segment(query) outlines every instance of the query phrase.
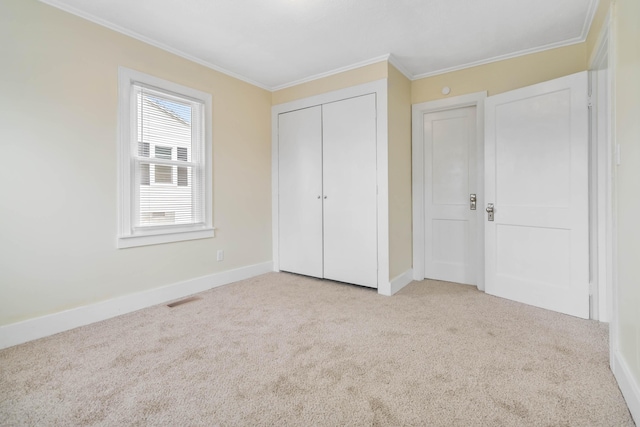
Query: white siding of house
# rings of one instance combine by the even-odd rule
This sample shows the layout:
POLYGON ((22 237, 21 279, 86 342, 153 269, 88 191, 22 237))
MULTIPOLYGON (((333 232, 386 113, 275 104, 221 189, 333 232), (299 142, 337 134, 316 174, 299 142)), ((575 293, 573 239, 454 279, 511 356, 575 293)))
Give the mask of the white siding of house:
MULTIPOLYGON (((137 93, 138 104, 137 124, 138 143, 147 143, 150 160, 148 168, 148 185, 139 184, 139 200, 140 216, 137 222, 140 227, 160 225, 185 224, 197 222, 192 201, 193 183, 190 166, 187 170, 187 186, 178 186, 178 166, 155 165, 152 158, 163 158, 163 153, 159 153, 159 147, 168 147, 171 152, 171 160, 178 161, 178 148, 183 148, 187 150, 187 161, 191 161, 192 147, 192 131, 190 121, 184 120, 166 108, 150 99, 146 94, 137 93), (171 176, 170 183, 162 180, 161 169, 169 168, 171 176)), ((137 182, 144 182, 142 175, 146 173, 147 163, 140 163, 137 182)))

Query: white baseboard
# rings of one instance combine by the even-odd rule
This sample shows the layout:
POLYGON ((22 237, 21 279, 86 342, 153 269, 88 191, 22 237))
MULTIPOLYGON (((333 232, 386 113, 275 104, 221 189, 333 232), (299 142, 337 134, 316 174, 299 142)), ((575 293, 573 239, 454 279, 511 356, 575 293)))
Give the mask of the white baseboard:
POLYGON ((0 326, 0 349, 9 347, 117 316, 191 295, 217 287, 256 276, 273 271, 273 262, 266 262, 245 267, 213 274, 153 289, 67 310, 36 318, 3 326, 0 326))
POLYGON ((399 291, 407 285, 413 281, 413 269, 408 269, 408 270, 392 279, 390 282, 390 293, 387 295, 389 296, 393 295, 399 291))
POLYGON ((614 357, 614 362, 613 371, 621 391, 624 397, 631 414, 636 424, 640 424, 640 386, 639 379, 634 378, 632 373, 623 357, 616 350, 614 357))

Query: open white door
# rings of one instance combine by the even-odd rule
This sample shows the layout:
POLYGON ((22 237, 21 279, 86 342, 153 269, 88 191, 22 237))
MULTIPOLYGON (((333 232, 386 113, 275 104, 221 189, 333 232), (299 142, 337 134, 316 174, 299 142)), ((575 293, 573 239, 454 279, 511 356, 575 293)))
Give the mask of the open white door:
POLYGON ((588 140, 587 71, 486 98, 485 157, 485 191, 487 206, 493 204, 493 221, 489 220, 490 213, 485 214, 485 233, 486 293, 583 318, 589 318, 588 207, 588 140))

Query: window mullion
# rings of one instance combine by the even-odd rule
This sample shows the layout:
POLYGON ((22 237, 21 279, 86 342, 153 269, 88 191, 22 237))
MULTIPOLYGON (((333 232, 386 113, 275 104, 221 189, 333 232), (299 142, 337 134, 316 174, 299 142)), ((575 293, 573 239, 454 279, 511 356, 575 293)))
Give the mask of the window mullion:
POLYGON ((198 166, 198 164, 194 162, 175 160, 162 159, 151 157, 143 157, 137 156, 133 159, 141 163, 157 164, 160 165, 175 166, 194 167, 194 168, 198 166))

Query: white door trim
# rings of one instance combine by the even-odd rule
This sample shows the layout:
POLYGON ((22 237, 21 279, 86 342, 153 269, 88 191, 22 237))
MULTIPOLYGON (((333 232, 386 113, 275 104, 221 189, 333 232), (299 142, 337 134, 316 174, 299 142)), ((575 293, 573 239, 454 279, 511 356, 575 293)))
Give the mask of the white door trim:
POLYGON ((278 114, 286 112, 373 93, 376 93, 377 123, 376 147, 377 155, 377 183, 378 187, 377 208, 378 294, 392 295, 391 283, 389 276, 389 239, 388 190, 388 168, 387 79, 381 79, 376 81, 281 104, 272 107, 272 249, 274 271, 279 271, 278 225, 279 221, 278 204, 278 114))
MULTIPOLYGON (((598 158, 598 171, 604 171, 605 175, 599 182, 597 196, 601 214, 603 203, 605 207, 604 218, 598 218, 598 227, 604 226, 605 242, 599 242, 598 251, 604 251, 605 258, 604 263, 605 273, 600 272, 599 277, 605 278, 606 282, 604 292, 599 292, 599 296, 607 298, 606 306, 609 324, 610 364, 612 370, 616 377, 623 374, 614 363, 617 356, 619 346, 618 341, 617 267, 616 240, 617 236, 616 213, 616 160, 614 155, 615 149, 615 57, 615 33, 613 29, 613 3, 609 8, 589 61, 589 70, 596 70, 603 67, 607 68, 606 88, 607 92, 606 107, 606 116, 609 122, 606 139, 597 142, 599 154, 604 152, 604 156, 598 158), (604 151, 602 144, 605 144, 604 151)), ((599 261, 599 267, 604 264, 599 261)), ((602 230, 598 231, 602 236, 602 230)))
POLYGON ((594 244, 591 262, 592 278, 592 319, 609 322, 611 317, 612 255, 612 228, 613 213, 612 208, 613 162, 611 132, 612 123, 611 108, 611 72, 609 64, 609 48, 608 15, 600 36, 591 59, 590 70, 590 88, 591 139, 590 143, 591 157, 591 193, 590 214, 593 219, 590 230, 594 244))
MULTIPOLYGON (((487 91, 470 94, 412 105, 412 178, 413 232, 413 273, 414 280, 423 280, 425 276, 425 264, 424 257, 425 253, 424 204, 424 152, 423 148, 424 130, 422 116, 427 113, 472 106, 476 107, 477 156, 477 204, 480 208, 475 212, 478 217, 478 225, 483 223, 484 190, 484 161, 482 153, 484 153, 484 101, 487 96, 487 91)), ((477 255, 476 260, 476 281, 478 289, 484 290, 484 231, 482 226, 478 226, 476 244, 477 255)))

